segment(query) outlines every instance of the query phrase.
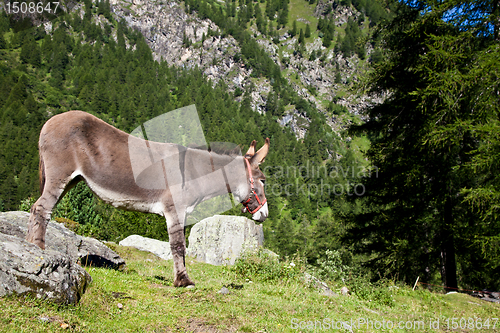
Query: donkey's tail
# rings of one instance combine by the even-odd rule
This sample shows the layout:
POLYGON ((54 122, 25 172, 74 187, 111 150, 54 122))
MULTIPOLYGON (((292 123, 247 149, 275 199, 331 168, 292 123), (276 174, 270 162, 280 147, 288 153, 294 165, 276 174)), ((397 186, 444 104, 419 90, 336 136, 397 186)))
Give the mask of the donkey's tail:
POLYGON ((43 158, 41 152, 39 155, 39 174, 40 188, 40 192, 42 195, 44 188, 46 179, 45 172, 45 167, 43 158))

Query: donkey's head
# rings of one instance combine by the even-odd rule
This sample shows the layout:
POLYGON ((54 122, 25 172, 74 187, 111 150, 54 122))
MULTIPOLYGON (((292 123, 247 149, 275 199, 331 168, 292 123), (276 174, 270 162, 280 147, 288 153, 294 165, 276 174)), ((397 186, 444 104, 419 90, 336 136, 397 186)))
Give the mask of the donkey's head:
POLYGON ((269 149, 269 138, 266 138, 264 146, 255 153, 256 140, 253 140, 244 158, 249 190, 247 196, 241 201, 244 206, 243 212, 247 211, 253 215, 252 218, 257 221, 262 222, 268 217, 268 211, 267 200, 265 196, 265 191, 264 187, 265 183, 265 176, 258 166, 264 161, 269 149))

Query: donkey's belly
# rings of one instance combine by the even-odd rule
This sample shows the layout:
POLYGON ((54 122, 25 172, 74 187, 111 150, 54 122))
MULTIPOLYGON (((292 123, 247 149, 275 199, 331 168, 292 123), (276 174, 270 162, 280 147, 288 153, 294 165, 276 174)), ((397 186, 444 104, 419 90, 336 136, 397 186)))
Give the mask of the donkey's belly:
POLYGON ((158 200, 158 196, 151 192, 148 195, 144 193, 131 193, 127 191, 120 191, 107 187, 101 185, 91 180, 86 179, 87 184, 96 195, 106 203, 118 208, 126 210, 158 214, 163 215, 163 204, 158 200))

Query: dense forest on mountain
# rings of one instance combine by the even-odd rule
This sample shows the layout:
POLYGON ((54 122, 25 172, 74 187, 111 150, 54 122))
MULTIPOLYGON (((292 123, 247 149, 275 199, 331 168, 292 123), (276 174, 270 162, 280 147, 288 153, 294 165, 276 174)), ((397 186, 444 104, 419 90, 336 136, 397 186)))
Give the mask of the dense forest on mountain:
MULTIPOLYGON (((243 91, 230 93, 223 81, 213 84, 199 70, 174 67, 165 62, 156 62, 143 36, 112 15, 108 1, 84 0, 83 17, 76 11, 54 20, 52 31, 48 33, 41 27, 22 27, 2 13, 0 21, 0 210, 28 209, 38 196, 38 135, 42 125, 50 116, 73 109, 84 110, 127 132, 155 116, 191 104, 196 104, 207 142, 224 141, 239 144, 244 152, 254 138, 261 146, 265 137, 271 138, 271 150, 261 168, 267 175, 266 186, 270 215, 264 224, 266 246, 283 256, 299 254, 309 262, 325 268, 335 279, 351 279, 361 274, 373 279, 386 277, 411 283, 419 276, 428 283, 443 284, 451 288, 500 288, 497 278, 500 268, 498 209, 499 187, 497 171, 498 161, 499 8, 495 1, 404 1, 398 6, 394 2, 353 0, 329 1, 316 26, 307 26, 310 31, 297 31, 295 21, 290 19, 289 0, 246 1, 184 1, 186 12, 214 21, 220 30, 209 32, 215 35, 231 35, 238 41, 245 64, 253 69, 252 76, 266 78, 273 84, 263 115, 250 107, 251 84, 243 91), (304 43, 305 34, 318 31, 324 47, 331 47, 345 58, 367 60, 367 42, 377 49, 369 56, 374 68, 357 87, 364 92, 387 97, 382 104, 366 107, 363 124, 353 126, 350 133, 336 133, 328 126, 325 115, 300 96, 283 76, 280 68, 257 42, 248 28, 251 24, 276 43, 281 32, 289 31, 304 43), (276 122, 291 105, 310 122, 305 137, 299 140, 291 130, 276 122), (349 18, 340 31, 334 25, 333 14, 338 6, 347 6, 360 13, 357 19, 349 18), (349 141, 361 136, 370 138, 371 144, 365 158, 351 148, 349 141), (364 24, 378 30, 365 35, 359 28, 364 24), (236 94, 242 94, 242 103, 235 102, 236 94)), ((164 240, 168 238, 164 220, 157 216, 117 210, 99 201, 81 182, 59 203, 54 216, 79 222, 81 232, 102 239, 116 241, 135 233, 164 240)), ((332 102, 326 113, 347 113, 346 108, 332 102)), ((240 216, 239 206, 226 213, 240 216)))

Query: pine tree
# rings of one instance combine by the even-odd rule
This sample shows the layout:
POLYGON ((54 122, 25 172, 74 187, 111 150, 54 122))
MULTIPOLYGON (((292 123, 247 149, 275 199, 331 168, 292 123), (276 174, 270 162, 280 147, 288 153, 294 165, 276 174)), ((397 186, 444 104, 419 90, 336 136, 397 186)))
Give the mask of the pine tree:
POLYGON ((317 26, 317 30, 322 31, 323 31, 325 24, 325 20, 321 17, 319 17, 317 26))
POLYGON ((322 43, 325 48, 329 48, 331 45, 332 39, 333 39, 331 34, 329 30, 328 29, 323 38, 323 42, 322 43))
POLYGON ((306 38, 310 38, 311 36, 311 32, 309 24, 307 24, 306 27, 304 37, 306 38))
POLYGON ((5 49, 7 46, 7 44, 3 36, 3 33, 0 33, 0 49, 5 49))
POLYGON ((279 12, 278 21, 278 25, 280 25, 283 27, 285 27, 288 22, 288 6, 285 4, 283 9, 279 12))
POLYGON ((305 40, 303 31, 304 30, 300 29, 298 41, 299 44, 304 44, 305 40))
POLYGON ((335 83, 339 84, 342 83, 342 78, 340 72, 337 72, 335 76, 335 83))
POLYGON ((24 63, 30 63, 30 57, 35 47, 35 42, 32 34, 28 33, 29 34, 25 34, 24 38, 21 44, 20 60, 24 63))
POLYGON ((292 26, 292 29, 290 33, 293 38, 297 33, 297 22, 295 19, 292 26))
MULTIPOLYGON (((380 254, 373 262, 378 262, 379 272, 390 274, 396 272, 409 281, 419 275, 429 277, 436 272, 441 274, 443 284, 451 290, 458 287, 458 279, 471 286, 499 285, 493 277, 498 269, 498 255, 487 256, 473 245, 479 239, 492 241, 500 231, 500 223, 477 217, 477 210, 465 210, 462 193, 472 194, 470 202, 476 202, 485 188, 496 189, 484 179, 494 179, 474 172, 479 165, 472 157, 483 158, 482 149, 493 145, 483 145, 478 129, 489 123, 489 130, 498 133, 497 123, 500 106, 496 95, 499 89, 497 76, 498 66, 493 65, 498 43, 491 34, 485 36, 476 34, 483 26, 465 29, 442 19, 450 9, 459 16, 471 14, 455 10, 465 3, 450 1, 437 5, 433 2, 419 1, 401 9, 400 15, 391 24, 385 38, 390 54, 377 69, 371 84, 373 92, 390 92, 391 96, 383 104, 370 108, 367 114, 369 121, 359 128, 376 135, 368 153, 372 163, 381 170, 377 178, 370 178, 367 185, 370 190, 371 209, 358 216, 358 228, 353 232, 368 242, 363 245, 367 251, 374 251, 380 254), (481 265, 482 277, 470 272, 475 270, 481 265), (479 82, 476 78, 485 76, 486 80, 479 82), (457 265, 463 268, 457 277, 457 265), (482 71, 496 73, 491 76, 482 71), (423 15, 421 8, 428 8, 423 15)), ((490 209, 486 200, 485 212, 490 209)))

